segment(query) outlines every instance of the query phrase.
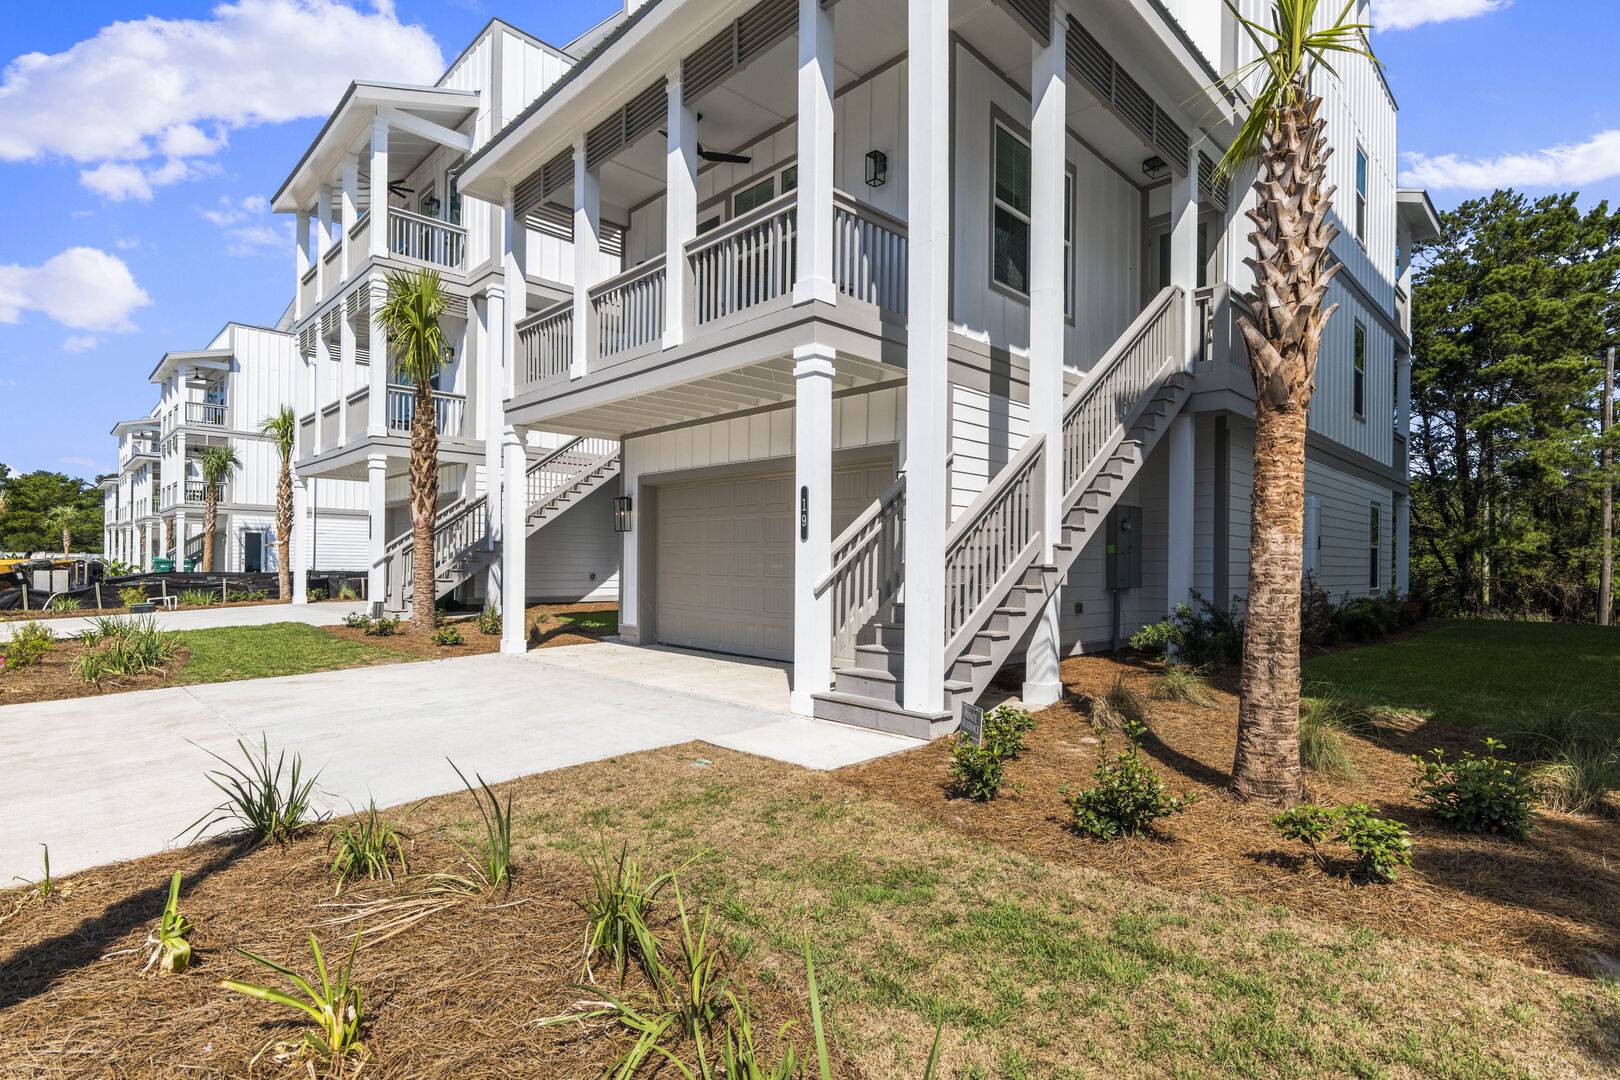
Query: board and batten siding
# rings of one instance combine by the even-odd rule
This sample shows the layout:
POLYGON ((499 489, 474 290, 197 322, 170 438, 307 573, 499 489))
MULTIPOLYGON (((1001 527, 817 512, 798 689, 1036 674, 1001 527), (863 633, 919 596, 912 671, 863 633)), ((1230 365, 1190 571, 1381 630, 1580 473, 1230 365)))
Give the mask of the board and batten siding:
POLYGON ((611 601, 619 599, 620 536, 613 531, 613 500, 619 493, 617 484, 606 484, 527 537, 526 594, 530 602, 562 602, 611 601))
POLYGON ((959 384, 952 383, 950 390, 951 425, 950 514, 952 522, 960 517, 1021 448, 1028 435, 1028 408, 1026 404, 959 384))
MULTIPOLYGON (((1117 505, 1141 507, 1143 527, 1142 556, 1142 588, 1120 591, 1120 632, 1122 641, 1142 627, 1162 619, 1167 613, 1166 577, 1168 566, 1168 531, 1165 454, 1161 444, 1149 457, 1138 474, 1129 482, 1117 505)), ((1099 525, 1095 533, 1088 537, 1062 588, 1060 604, 1060 641, 1068 652, 1079 652, 1083 646, 1108 646, 1112 638, 1110 590, 1106 586, 1106 529, 1099 525)))
POLYGON ((1392 584, 1390 562, 1393 495, 1390 489, 1339 470, 1321 460, 1307 456, 1305 495, 1316 500, 1321 545, 1318 552, 1317 583, 1333 598, 1386 592, 1392 584), (1369 563, 1371 506, 1379 506, 1380 581, 1377 590, 1369 587, 1369 563))

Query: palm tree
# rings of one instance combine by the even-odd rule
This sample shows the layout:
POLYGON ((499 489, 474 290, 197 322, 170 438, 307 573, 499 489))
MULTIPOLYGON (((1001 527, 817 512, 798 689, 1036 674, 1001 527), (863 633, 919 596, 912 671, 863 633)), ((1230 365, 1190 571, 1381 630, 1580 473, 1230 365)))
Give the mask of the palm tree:
POLYGON ((414 386, 410 466, 410 504, 412 519, 412 621, 420 629, 431 629, 435 623, 436 601, 432 552, 438 493, 437 434, 432 382, 449 360, 449 347, 440 322, 449 302, 438 274, 422 269, 414 273, 394 272, 388 276, 388 295, 378 315, 387 332, 389 358, 400 379, 414 386))
POLYGON ((1338 305, 1323 306, 1329 282, 1340 267, 1330 264, 1328 249, 1339 232, 1331 217, 1334 188, 1323 181, 1330 150, 1312 80, 1320 71, 1335 74, 1327 59, 1332 52, 1361 56, 1376 64, 1366 38, 1367 25, 1347 21, 1355 1, 1348 0, 1336 19, 1316 29, 1319 0, 1272 0, 1270 27, 1248 20, 1227 0, 1227 5, 1258 51, 1259 58, 1226 76, 1226 86, 1246 85, 1258 74, 1244 123, 1216 170, 1222 181, 1249 161, 1258 161, 1257 205, 1246 213, 1253 223, 1255 288, 1245 296, 1250 314, 1240 314, 1237 321, 1247 343, 1256 391, 1252 526, 1234 787, 1243 796, 1291 804, 1303 796, 1299 745, 1300 627, 1307 408, 1313 395, 1321 334, 1338 305))
POLYGON ((62 551, 64 556, 68 555, 71 551, 72 527, 78 515, 78 509, 70 504, 55 504, 44 513, 44 523, 47 528, 59 529, 62 540, 62 551))
POLYGON ((203 572, 212 574, 214 567, 214 539, 220 491, 223 483, 241 463, 234 451, 229 445, 204 447, 198 454, 204 488, 203 572))
POLYGON ((291 407, 283 406, 280 411, 266 418, 261 427, 261 432, 269 437, 280 458, 280 469, 277 484, 276 519, 278 578, 279 596, 288 603, 293 599, 290 562, 290 535, 294 525, 293 496, 291 462, 297 427, 295 415, 291 407))

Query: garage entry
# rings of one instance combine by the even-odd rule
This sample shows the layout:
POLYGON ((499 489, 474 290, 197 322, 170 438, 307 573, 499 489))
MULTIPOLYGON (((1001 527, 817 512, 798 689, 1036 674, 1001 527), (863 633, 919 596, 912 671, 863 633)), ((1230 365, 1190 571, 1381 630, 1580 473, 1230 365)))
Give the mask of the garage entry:
MULTIPOLYGON (((791 660, 793 649, 793 592, 796 507, 792 472, 710 479, 698 483, 659 485, 657 508, 656 634, 660 643, 780 660, 791 660)), ((834 470, 833 530, 835 537, 894 480, 894 465, 884 461, 834 470)))

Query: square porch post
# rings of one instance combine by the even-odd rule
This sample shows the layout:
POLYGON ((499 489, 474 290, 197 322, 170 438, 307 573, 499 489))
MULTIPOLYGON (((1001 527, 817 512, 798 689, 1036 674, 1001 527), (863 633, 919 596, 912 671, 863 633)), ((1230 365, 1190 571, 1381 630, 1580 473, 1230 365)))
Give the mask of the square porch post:
POLYGON ((836 356, 831 346, 814 343, 794 348, 795 413, 794 418, 795 504, 795 577, 793 668, 790 708, 801 715, 813 715, 814 695, 829 690, 832 678, 831 663, 832 595, 815 596, 815 589, 831 569, 832 543, 832 389, 836 356))
MULTIPOLYGON (((1190 600, 1193 585, 1195 452, 1194 421, 1189 411, 1183 410, 1173 419, 1166 435, 1167 475, 1167 561, 1166 592, 1169 611, 1190 600)), ((1199 155, 1196 149, 1191 149, 1184 170, 1173 171, 1170 192, 1170 282, 1182 290, 1182 369, 1188 373, 1194 370, 1201 340, 1194 294, 1198 286, 1198 253, 1199 215, 1198 190, 1199 155)))
POLYGON ((316 274, 316 300, 324 300, 336 283, 328 280, 328 270, 325 256, 333 244, 332 231, 332 193, 329 185, 324 183, 319 188, 317 193, 316 274))
POLYGON ((695 285, 684 247, 697 235, 697 195, 696 113, 685 103, 680 66, 676 65, 668 77, 666 175, 666 303, 662 347, 671 348, 683 344, 695 321, 695 285))
POLYGON ((570 378, 579 378, 586 374, 594 360, 597 340, 588 289, 597 281, 600 261, 600 193, 599 176, 587 166, 586 141, 582 136, 576 143, 574 149, 573 262, 573 334, 570 378))
POLYGON ((380 259, 388 252, 387 241, 388 220, 389 128, 387 120, 381 114, 373 117, 370 154, 369 199, 369 254, 380 259))
POLYGON ((364 254, 354 251, 350 233, 358 218, 358 181, 359 165, 358 152, 345 154, 341 168, 341 215, 339 240, 343 248, 343 255, 340 261, 343 282, 347 280, 354 270, 363 260, 364 254))
POLYGON ((185 570, 185 553, 188 540, 188 527, 189 523, 187 514, 183 510, 175 515, 175 554, 176 570, 185 570))
POLYGON ((947 345, 948 341, 950 237, 950 45, 949 0, 908 0, 907 106, 908 110, 908 298, 907 336, 905 592, 903 706, 909 710, 935 713, 943 708, 944 670, 946 473, 948 397, 947 345))
POLYGON ((833 281, 834 87, 832 11, 817 0, 799 0, 797 98, 798 103, 797 249, 797 274, 793 297, 794 304, 817 301, 836 303, 836 289, 833 281))
POLYGON ((526 597, 527 558, 526 500, 523 496, 526 483, 527 457, 525 449, 526 428, 505 424, 502 441, 506 490, 514 496, 505 500, 503 533, 508 539, 501 551, 503 592, 501 600, 502 622, 501 653, 523 655, 527 650, 526 597))
MULTIPOLYGON (((1061 8, 1053 7, 1049 44, 1032 43, 1030 338, 1029 419, 1031 434, 1044 438, 1039 489, 1041 497, 1042 562, 1055 564, 1055 546, 1063 540, 1063 453, 1065 317, 1064 223, 1065 219, 1067 62, 1065 49, 1067 18, 1061 8)), ((1022 698, 1033 705, 1050 705, 1061 698, 1060 585, 1045 603, 1033 627, 1027 651, 1022 698)))
MULTIPOLYGON (((388 543, 386 510, 387 504, 387 456, 383 454, 369 454, 366 459, 367 475, 367 497, 369 532, 368 543, 368 578, 367 601, 372 604, 387 600, 390 586, 382 556, 388 543)), ((397 583, 400 599, 404 596, 405 580, 397 583)), ((414 553, 413 557, 421 557, 424 553, 414 553)), ((425 557, 433 558, 430 551, 425 557)))
POLYGON ((304 210, 298 210, 295 215, 296 223, 294 296, 295 300, 295 319, 301 319, 310 313, 304 307, 302 284, 310 265, 309 245, 310 241, 310 214, 304 210))
POLYGON ((292 532, 289 541, 289 557, 292 562, 292 604, 307 604, 308 580, 313 545, 311 533, 309 480, 295 473, 293 479, 293 492, 294 506, 292 532))
MULTIPOLYGON (((366 284, 368 301, 368 406, 366 436, 376 439, 387 434, 388 385, 390 362, 387 328, 381 317, 381 311, 387 297, 387 281, 381 272, 372 272, 366 284)), ((373 222, 373 235, 376 230, 373 222)))
MULTIPOLYGON (((507 498, 522 500, 522 489, 514 489, 505 484, 503 450, 504 428, 503 399, 509 378, 504 352, 506 319, 504 287, 493 284, 486 288, 484 296, 474 300, 475 338, 480 357, 479 387, 484 449, 484 486, 488 527, 488 548, 498 551, 506 537, 504 508, 507 498)), ((502 593, 503 574, 501 558, 490 561, 486 577, 485 594, 487 603, 498 603, 502 593)))

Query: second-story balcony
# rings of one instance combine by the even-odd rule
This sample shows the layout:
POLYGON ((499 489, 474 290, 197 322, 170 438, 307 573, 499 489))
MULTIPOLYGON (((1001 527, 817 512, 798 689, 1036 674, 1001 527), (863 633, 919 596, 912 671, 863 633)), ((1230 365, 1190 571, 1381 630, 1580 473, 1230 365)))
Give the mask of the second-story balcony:
POLYGON ((210 427, 225 427, 227 419, 227 407, 222 404, 202 402, 185 402, 184 407, 184 423, 188 425, 210 427))

